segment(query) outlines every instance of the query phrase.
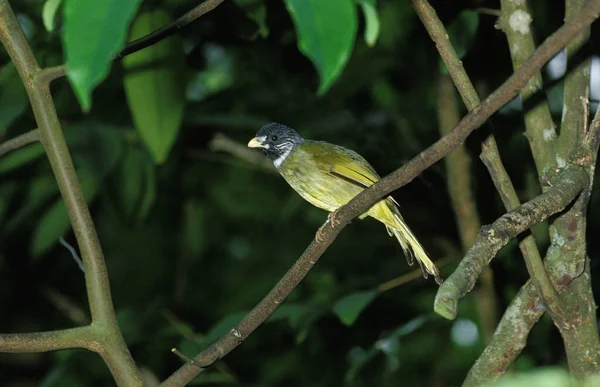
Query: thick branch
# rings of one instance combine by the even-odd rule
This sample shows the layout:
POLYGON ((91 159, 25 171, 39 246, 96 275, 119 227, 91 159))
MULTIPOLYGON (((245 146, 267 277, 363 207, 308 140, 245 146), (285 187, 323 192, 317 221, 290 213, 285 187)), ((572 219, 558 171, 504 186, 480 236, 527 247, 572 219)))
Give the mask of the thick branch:
MULTIPOLYGON (((559 312, 560 307, 557 293, 554 288, 545 269, 543 261, 533 235, 529 234, 524 237, 519 244, 520 249, 524 258, 528 272, 534 285, 539 292, 547 306, 554 315, 559 312)), ((499 157, 498 153, 492 151, 485 145, 480 157, 492 177, 497 190, 501 195, 503 203, 508 212, 516 208, 521 204, 512 182, 508 177, 507 173, 502 164, 494 161, 499 157)))
POLYGON ((27 132, 5 142, 0 144, 0 157, 7 153, 20 148, 29 144, 40 141, 40 133, 39 129, 34 129, 28 132, 27 132))
POLYGON ((449 319, 456 318, 458 300, 472 289, 484 267, 494 258, 498 251, 513 238, 530 228, 534 225, 563 210, 583 189, 587 188, 589 180, 587 173, 580 167, 575 165, 569 165, 559 176, 551 189, 502 216, 489 226, 482 227, 475 243, 452 275, 441 285, 436 297, 434 309, 437 313, 449 319))
MULTIPOLYGON (((587 118, 584 114, 584 107, 581 101, 582 97, 587 99, 589 95, 590 73, 590 58, 589 53, 582 49, 589 40, 590 32, 590 28, 584 30, 569 43, 566 48, 567 64, 568 71, 565 77, 564 88, 564 104, 560 135, 558 140, 560 157, 570 156, 580 143, 586 128, 584 123, 587 118)), ((568 0, 564 2, 566 6, 565 19, 570 20, 575 17, 576 13, 584 4, 586 0, 568 0)))
POLYGON ((0 6, 0 40, 6 49, 22 80, 28 95, 41 136, 41 140, 44 147, 67 209, 85 266, 85 278, 93 325, 100 327, 106 337, 103 350, 112 354, 112 361, 109 366, 117 383, 124 386, 137 386, 142 384, 140 375, 125 343, 116 320, 111 297, 107 270, 97 235, 76 174, 56 112, 48 83, 41 83, 35 79, 41 70, 15 16, 7 1, 1 1, 0 6))
MULTIPOLYGON (((546 168, 556 167, 555 154, 554 150, 557 135, 555 130, 556 126, 552 119, 548 103, 543 90, 543 83, 541 72, 537 71, 521 92, 520 96, 524 106, 525 133, 530 145, 539 176, 544 176, 546 168)), ((517 71, 533 54, 535 50, 535 45, 530 26, 532 19, 529 12, 526 0, 522 1, 501 0, 501 6, 502 12, 500 20, 500 24, 507 38, 514 70, 517 71)))
POLYGON ((526 345, 529 332, 543 314, 545 309, 539 294, 531 282, 524 285, 506 310, 497 327, 492 340, 472 367, 463 383, 463 387, 476 387, 491 383, 504 374, 526 345))
MULTIPOLYGON (((536 53, 526 64, 480 105, 472 111, 448 134, 403 166, 361 193, 336 212, 336 222, 327 222, 321 227, 320 242, 313 241, 294 265, 264 299, 249 314, 239 325, 246 324, 242 333, 238 326, 218 341, 218 350, 216 344, 194 358, 199 362, 216 360, 216 355, 223 356, 241 343, 245 337, 264 322, 308 272, 320 257, 333 242, 343 227, 383 197, 414 179, 421 172, 439 160, 463 142, 470 133, 481 125, 496 111, 515 97, 531 76, 537 71, 576 35, 580 31, 594 21, 600 12, 600 0, 594 0, 578 13, 578 17, 565 24, 542 44, 536 53)), ((162 384, 162 386, 174 386, 189 382, 204 369, 186 363, 162 384)))

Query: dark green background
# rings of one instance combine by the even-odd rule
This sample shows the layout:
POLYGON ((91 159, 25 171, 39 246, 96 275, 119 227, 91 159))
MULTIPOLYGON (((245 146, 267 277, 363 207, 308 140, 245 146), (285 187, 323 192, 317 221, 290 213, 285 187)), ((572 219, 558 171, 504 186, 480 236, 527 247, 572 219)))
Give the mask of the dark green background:
MULTIPOLYGON (((257 25, 230 0, 183 30, 188 88, 204 92, 186 102, 182 127, 166 163, 156 166, 135 130, 123 89, 123 65, 116 62, 108 78, 94 91, 92 112, 84 115, 66 78, 52 84, 54 98, 77 166, 86 170, 97 190, 90 204, 109 270, 114 303, 125 338, 137 363, 164 379, 182 363, 169 352, 174 345, 188 355, 196 354, 225 332, 268 292, 306 247, 327 215, 302 200, 280 177, 260 167, 210 149, 210 140, 219 132, 245 145, 263 123, 278 121, 293 127, 306 138, 330 141, 358 151, 383 175, 391 172, 439 138, 435 95, 441 67, 435 48, 407 1, 378 1, 382 30, 375 48, 367 48, 362 38, 362 15, 356 47, 341 77, 324 97, 317 97, 318 75, 310 61, 298 51, 294 25, 282 1, 266 0, 268 37, 259 37, 257 25)), ((209 385, 284 386, 371 386, 458 386, 485 346, 480 333, 476 342, 461 346, 450 334, 455 324, 433 314, 432 305, 437 287, 433 280, 418 279, 380 294, 361 314, 352 326, 345 326, 331 309, 340 298, 372 288, 409 271, 399 245, 372 219, 350 223, 274 319, 261 327, 239 347, 195 381, 209 385)), ((75 307, 88 314, 84 278, 67 250, 56 243, 39 252, 32 245, 37 228, 59 196, 46 159, 40 156, 0 174, 0 333, 61 329, 76 324, 49 296, 60 292, 75 307)), ((447 277, 461 257, 460 242, 446 188, 444 163, 438 163, 395 194, 406 220, 434 259, 453 258, 441 271, 447 277)), ((515 110, 497 114, 466 142, 474 161, 472 179, 482 223, 491 223, 504 209, 483 166, 478 161, 479 145, 486 131, 495 130, 503 160, 523 201, 540 191, 523 129, 522 112, 515 110)), ((0 355, 0 385, 5 386, 98 386, 114 384, 99 356, 79 349, 46 354, 0 355)), ((482 90, 492 91, 513 72, 504 34, 494 27, 496 17, 480 14, 475 36, 466 36, 464 64, 468 73, 482 90)), ((63 63, 59 33, 47 34, 41 20, 42 1, 11 1, 27 30, 36 56, 44 66, 63 63)), ((565 365, 562 343, 551 322, 544 317, 534 329, 514 369, 525 370, 544 365, 565 365)), ((514 240, 493 263, 497 299, 503 311, 528 276, 514 240)), ((561 25, 564 10, 561 4, 533 0, 534 30, 538 42, 561 25)), ((480 7, 499 8, 496 1, 437 1, 431 2, 447 26, 463 11, 480 7)), ((176 17, 197 4, 193 1, 144 1, 143 7, 160 6, 176 17)), ((29 106, 3 137, 7 139, 36 126, 29 106)), ((472 296, 461 301, 458 318, 480 324, 472 296)), ((590 206, 589 235, 598 235, 599 198, 596 190, 590 206)), ((560 121, 561 82, 555 83, 551 94, 556 123, 560 121)), ((592 236, 588 250, 596 279, 597 244, 592 236)), ((537 241, 548 243, 542 227, 537 241)), ((64 237, 74 246, 75 240, 70 231, 64 237)), ((0 64, 9 62, 5 52, 1 51, 0 64)))

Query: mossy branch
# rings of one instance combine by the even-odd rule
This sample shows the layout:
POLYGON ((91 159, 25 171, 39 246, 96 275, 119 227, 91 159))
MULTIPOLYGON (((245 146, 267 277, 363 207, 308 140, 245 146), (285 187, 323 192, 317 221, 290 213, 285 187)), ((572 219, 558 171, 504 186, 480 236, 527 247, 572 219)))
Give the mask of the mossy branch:
POLYGON ((454 272, 440 287, 435 300, 434 310, 441 315, 451 320, 456 317, 458 301, 473 288, 482 270, 494 258, 498 251, 513 238, 540 222, 561 211, 576 198, 578 194, 588 186, 589 180, 587 173, 580 166, 570 165, 562 171, 550 190, 527 202, 502 216, 490 225, 481 228, 476 241, 454 272))

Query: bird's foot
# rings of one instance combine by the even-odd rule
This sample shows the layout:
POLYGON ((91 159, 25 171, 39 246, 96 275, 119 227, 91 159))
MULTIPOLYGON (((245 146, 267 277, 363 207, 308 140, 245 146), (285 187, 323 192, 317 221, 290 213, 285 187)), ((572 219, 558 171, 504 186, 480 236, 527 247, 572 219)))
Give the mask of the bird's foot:
POLYGON ((320 226, 315 235, 315 239, 317 242, 318 243, 322 243, 323 241, 322 233, 324 232, 324 228, 330 220, 328 218, 325 223, 321 226, 320 226))
POLYGON ((336 222, 337 210, 328 214, 328 222, 332 222, 331 223, 332 228, 336 228, 339 224, 340 223, 336 222))

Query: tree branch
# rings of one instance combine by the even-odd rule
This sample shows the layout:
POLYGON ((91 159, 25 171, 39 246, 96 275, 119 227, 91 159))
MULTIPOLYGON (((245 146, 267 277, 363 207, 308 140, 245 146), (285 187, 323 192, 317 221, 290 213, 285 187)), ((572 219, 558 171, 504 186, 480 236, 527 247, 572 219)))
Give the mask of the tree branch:
POLYGON ((128 43, 116 56, 114 60, 119 60, 126 56, 150 46, 172 35, 193 21, 199 18, 205 14, 211 11, 221 4, 225 0, 206 0, 174 21, 163 27, 147 35, 128 43))
POLYGON ((241 144, 233 140, 221 133, 217 133, 211 140, 209 143, 209 148, 214 151, 224 151, 234 156, 251 164, 256 165, 272 173, 277 173, 277 171, 270 160, 263 155, 248 148, 245 144, 241 144))
POLYGON ((9 353, 20 353, 45 352, 73 348, 82 348, 94 351, 98 351, 99 345, 95 339, 95 333, 93 327, 87 326, 53 331, 43 332, 12 334, 0 334, 0 352, 9 353))
MULTIPOLYGON (((448 134, 403 166, 359 194, 348 203, 336 211, 335 222, 326 222, 321 229, 319 242, 313 240, 297 261, 265 298, 234 328, 216 343, 195 357, 201 364, 209 364, 228 353, 240 344, 252 331, 269 318, 278 305, 282 302, 304 277, 335 239, 342 229, 353 219, 361 214, 381 198, 411 181, 424 170, 442 158, 464 141, 469 134, 484 123, 492 114, 517 95, 519 91, 535 73, 580 31, 591 24, 600 14, 600 0, 592 0, 574 18, 564 25, 545 41, 528 62, 524 65, 480 105, 474 109, 448 134)), ((183 383, 187 383, 205 369, 185 364, 160 385, 162 386, 177 386, 183 383)))
POLYGON ((551 189, 502 216, 489 226, 482 227, 478 235, 477 240, 455 271, 439 288, 433 309, 439 314, 449 319, 456 318, 458 300, 471 290, 484 267, 493 259, 497 252, 513 238, 534 225, 563 210, 583 190, 588 187, 589 179, 584 169, 575 165, 569 165, 561 173, 551 189))
MULTIPOLYGON (((463 254, 472 246, 476 239, 478 231, 481 225, 474 198, 472 187, 471 158, 463 143, 444 159, 446 167, 448 191, 457 222, 463 254)), ((477 290, 475 298, 480 322, 484 338, 486 343, 491 340, 497 323, 497 303, 493 283, 493 272, 488 266, 480 278, 481 287, 477 290)), ((446 74, 441 74, 438 89, 438 111, 440 132, 443 136, 452 129, 460 119, 457 99, 451 77, 446 74)), ((476 92, 472 97, 478 100, 476 92)), ((468 85, 471 82, 467 79, 468 85)))
MULTIPOLYGON (((446 30, 433 8, 426 0, 412 0, 413 6, 435 44, 465 104, 469 110, 473 110, 480 101, 478 95, 450 41, 446 30)), ((481 157, 508 211, 520 206, 520 202, 500 157, 495 138, 491 133, 483 142, 481 157)), ((478 298, 478 304, 486 306, 490 312, 486 315, 492 315, 496 312, 494 293, 491 268, 487 267, 481 275, 484 294, 478 298)), ((541 257, 533 236, 526 236, 519 245, 528 268, 539 268, 542 263, 541 257)), ((549 283, 548 277, 545 271, 530 271, 530 275, 536 284, 544 284, 546 290, 549 283)), ((555 306, 553 287, 544 292, 550 299, 550 303, 555 306)), ((527 53, 527 58, 521 58, 523 62, 532 55, 533 49, 532 44, 532 51, 527 53)), ((533 79, 528 81, 528 85, 535 81, 536 74, 533 79)), ((474 238, 467 247, 473 244, 474 238)), ((490 329, 484 330, 489 333, 490 329)))
POLYGON ((468 373, 462 387, 477 387, 492 383, 505 373, 508 368, 526 346, 529 332, 543 314, 545 309, 538 292, 531 282, 527 282, 520 290, 504 313, 490 342, 468 373))
MULTIPOLYGON (((525 134, 530 146, 539 176, 544 176, 549 168, 556 168, 555 151, 557 133, 550 111, 549 105, 543 90, 543 82, 541 72, 537 71, 520 93, 524 108, 525 134)), ((517 2, 508 0, 501 0, 501 12, 500 25, 506 34, 514 71, 518 70, 535 52, 535 45, 530 26, 531 18, 526 0, 517 2)))
POLYGON ((0 40, 6 49, 22 80, 28 95, 41 136, 41 140, 44 147, 67 209, 85 266, 85 279, 91 314, 93 322, 91 326, 96 327, 102 331, 103 345, 100 352, 106 360, 118 384, 124 386, 138 386, 142 384, 140 374, 130 354, 119 329, 113 307, 107 270, 97 235, 76 174, 55 109, 48 83, 40 82, 37 78, 40 68, 17 20, 8 2, 3 0, 0 4, 0 40))
POLYGON ((40 141, 40 133, 39 129, 34 129, 7 141, 0 143, 0 157, 12 151, 20 148, 29 144, 40 141))

